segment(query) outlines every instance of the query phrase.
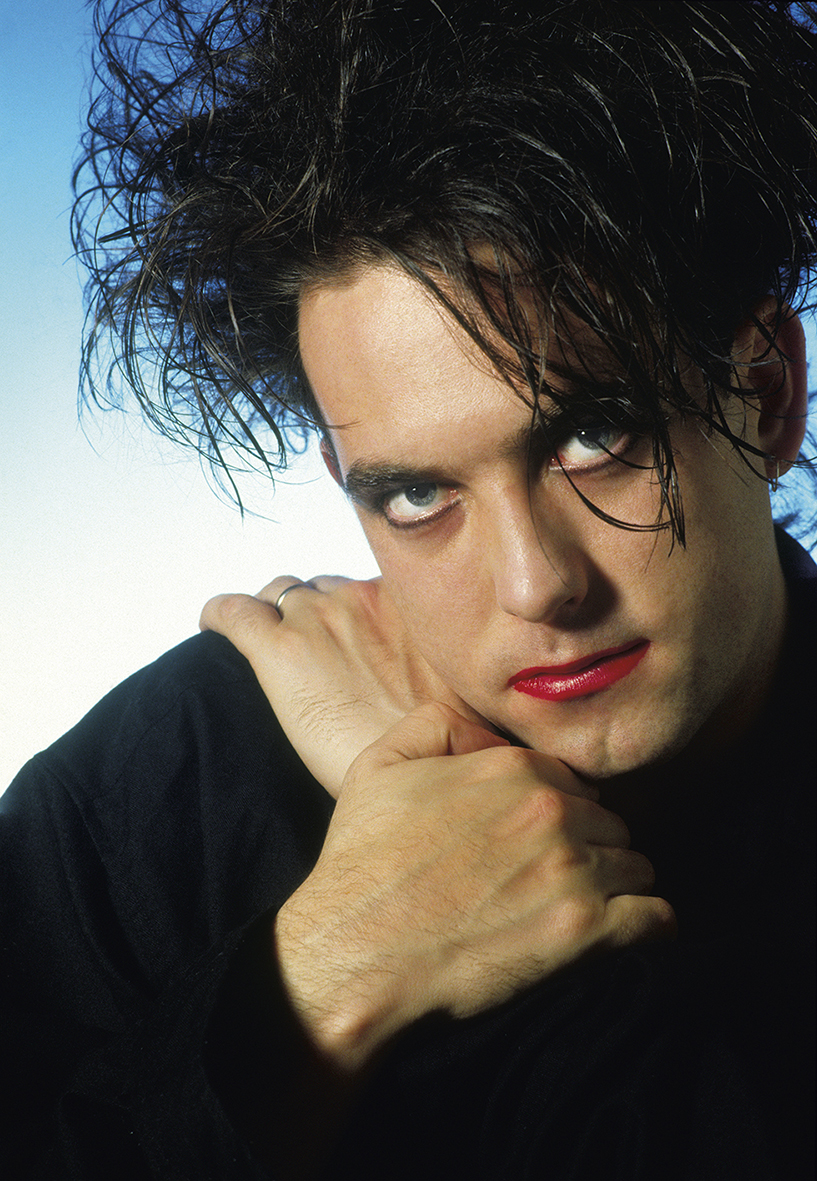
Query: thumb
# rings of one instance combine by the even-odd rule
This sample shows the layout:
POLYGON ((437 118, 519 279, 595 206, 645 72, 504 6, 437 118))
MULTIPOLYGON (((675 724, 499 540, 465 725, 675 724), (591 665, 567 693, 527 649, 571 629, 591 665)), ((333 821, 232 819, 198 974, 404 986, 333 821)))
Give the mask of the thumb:
POLYGON ((365 760, 370 769, 389 766, 401 761, 471 753, 497 746, 510 745, 507 739, 464 717, 451 707, 439 702, 431 702, 418 707, 397 723, 360 755, 357 762, 365 760))

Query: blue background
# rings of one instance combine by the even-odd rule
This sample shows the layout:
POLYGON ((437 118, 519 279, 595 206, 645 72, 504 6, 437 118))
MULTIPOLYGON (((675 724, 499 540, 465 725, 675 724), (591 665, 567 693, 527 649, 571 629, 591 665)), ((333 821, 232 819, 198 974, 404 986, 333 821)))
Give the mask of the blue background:
POLYGON ((245 520, 212 493, 194 458, 156 439, 135 419, 109 413, 88 420, 83 434, 76 421, 76 380, 82 312, 79 269, 72 258, 69 234, 70 178, 80 130, 90 41, 90 13, 77 0, 1 0, 0 11, 0 300, 2 438, 0 447, 0 788, 29 755, 56 737, 124 676, 196 630, 199 609, 209 596, 223 590, 256 590, 280 572, 306 577, 322 571, 368 578, 377 571, 352 513, 313 455, 288 475, 275 494, 262 482, 246 489, 250 506, 265 516, 245 520))

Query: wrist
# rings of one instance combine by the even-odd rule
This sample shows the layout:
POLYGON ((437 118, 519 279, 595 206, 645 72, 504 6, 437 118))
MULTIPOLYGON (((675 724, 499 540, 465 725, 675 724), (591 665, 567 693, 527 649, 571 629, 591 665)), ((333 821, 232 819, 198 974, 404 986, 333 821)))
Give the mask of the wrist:
POLYGON ((412 1018, 403 1014, 399 993, 400 977, 365 961, 351 950, 348 956, 342 956, 343 941, 334 930, 320 929, 314 920, 304 920, 295 895, 277 914, 273 931, 274 951, 282 983, 292 1010, 312 1046, 336 1070, 350 1076, 360 1073, 383 1045, 412 1018))

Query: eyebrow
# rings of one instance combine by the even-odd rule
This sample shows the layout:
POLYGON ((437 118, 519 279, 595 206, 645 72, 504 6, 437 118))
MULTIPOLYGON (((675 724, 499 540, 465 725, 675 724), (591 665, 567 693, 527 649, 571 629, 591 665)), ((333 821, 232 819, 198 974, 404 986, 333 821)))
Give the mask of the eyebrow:
MULTIPOLYGON (((365 508, 370 508, 387 493, 412 484, 445 484, 451 482, 450 473, 435 465, 412 465, 360 459, 351 464, 342 485, 349 499, 365 508)), ((512 459, 524 454, 534 466, 554 449, 554 445, 563 431, 579 429, 581 424, 569 407, 556 405, 549 409, 538 406, 530 421, 513 433, 497 450, 497 457, 512 459)), ((626 377, 616 374, 605 380, 578 380, 567 371, 559 375, 565 386, 562 393, 575 400, 578 409, 595 410, 607 404, 622 407, 622 394, 630 391, 626 377)), ((638 411, 631 407, 626 418, 634 425, 638 420, 638 411)), ((602 414, 602 420, 617 421, 602 414)))
POLYGON ((344 491, 351 501, 364 507, 370 507, 381 495, 409 485, 450 483, 450 476, 444 476, 439 468, 412 467, 398 466, 383 462, 372 462, 364 460, 358 460, 351 464, 343 482, 344 491))
MULTIPOLYGON (((445 484, 451 482, 451 475, 438 466, 430 465, 416 465, 412 466, 360 459, 351 463, 343 482, 344 491, 353 502, 369 508, 381 496, 396 489, 414 484, 445 484)), ((498 457, 516 458, 521 455, 536 455, 536 442, 545 439, 541 422, 537 416, 537 420, 527 424, 514 433, 497 451, 498 457)))

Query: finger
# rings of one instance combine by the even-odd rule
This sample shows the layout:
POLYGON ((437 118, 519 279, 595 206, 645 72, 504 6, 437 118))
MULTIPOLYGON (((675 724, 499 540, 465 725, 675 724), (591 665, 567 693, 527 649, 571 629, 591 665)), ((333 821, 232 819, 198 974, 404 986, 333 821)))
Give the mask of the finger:
POLYGON ((593 878, 598 887, 611 899, 618 896, 641 895, 645 896, 650 895, 655 883, 655 875, 653 867, 647 857, 638 852, 622 848, 605 848, 595 849, 593 878))
POLYGON ((471 753, 491 747, 510 745, 507 740, 467 719, 450 707, 434 701, 419 707, 402 719, 383 736, 364 751, 360 758, 373 767, 386 767, 401 761, 471 753))
POLYGON ((335 575, 319 575, 308 579, 307 585, 324 594, 329 594, 347 584, 353 580, 343 576, 335 575))
MULTIPOLYGON (((530 750, 529 753, 533 764, 538 770, 542 778, 564 794, 577 797, 595 804, 599 801, 600 792, 596 786, 581 779, 565 764, 559 760, 542 752, 530 750)), ((610 844, 621 844, 619 840, 611 840, 610 844)), ((602 840, 597 843, 603 844, 608 842, 602 840)))
POLYGON ((228 638, 247 657, 251 646, 269 637, 280 624, 281 618, 271 605, 260 601, 255 597, 243 594, 223 594, 211 598, 205 605, 198 624, 202 631, 211 630, 228 638))
POLYGON ((590 827, 589 843, 600 846, 628 849, 630 845, 630 832, 623 820, 616 814, 601 806, 596 801, 591 801, 588 814, 590 827))
POLYGON ((677 934, 677 920, 672 906, 665 899, 632 895, 620 895, 610 899, 607 904, 604 924, 606 931, 603 941, 609 947, 624 947, 643 942, 672 938, 677 934))
POLYGON ((294 575, 287 574, 278 576, 259 591, 254 597, 260 601, 274 606, 283 593, 290 588, 303 587, 307 589, 314 589, 308 583, 294 575))

